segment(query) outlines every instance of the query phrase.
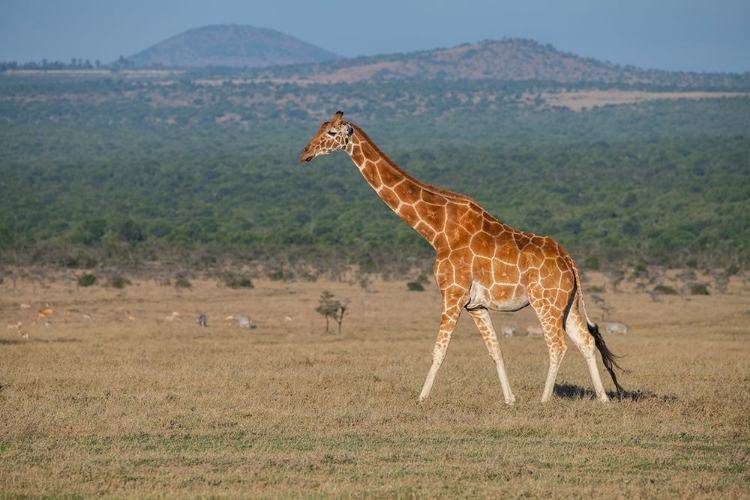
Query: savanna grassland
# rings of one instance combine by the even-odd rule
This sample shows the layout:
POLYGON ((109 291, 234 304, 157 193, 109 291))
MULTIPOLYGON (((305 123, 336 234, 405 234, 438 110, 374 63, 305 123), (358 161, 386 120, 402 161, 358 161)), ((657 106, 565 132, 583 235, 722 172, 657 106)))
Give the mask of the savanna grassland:
MULTIPOLYGON (((256 281, 253 289, 231 289, 209 279, 193 280, 190 289, 139 281, 120 289, 99 285, 79 288, 63 280, 3 282, 0 297, 0 317, 30 335, 23 341, 17 329, 3 329, 0 345, 0 498, 86 498, 97 496, 124 498, 488 498, 540 497, 653 498, 748 498, 750 482, 750 284, 738 276, 732 277, 724 293, 663 295, 656 302, 624 280, 615 292, 603 275, 589 273, 584 283, 590 317, 601 322, 603 313, 630 326, 629 334, 605 336, 610 349, 622 355, 620 381, 629 392, 623 400, 604 405, 595 401, 584 361, 572 345, 561 368, 552 402, 539 403, 547 367, 545 342, 524 332, 534 321, 530 308, 512 315, 493 314, 494 324, 516 322, 519 334, 501 341, 517 405, 506 407, 494 367, 470 318, 462 317, 429 401, 421 406, 415 402, 427 371, 439 320, 439 294, 431 283, 424 292, 408 291, 405 283, 375 280, 366 288, 341 282, 256 281), (325 320, 314 311, 324 289, 349 302, 342 334, 324 333, 325 320), (225 316, 248 314, 258 328, 244 330, 225 316), (53 309, 48 327, 35 313, 48 302, 53 309), (200 313, 208 316, 208 328, 193 322, 200 313), (167 320, 177 311, 183 321, 167 320)), ((605 375, 605 388, 614 389, 605 375)))

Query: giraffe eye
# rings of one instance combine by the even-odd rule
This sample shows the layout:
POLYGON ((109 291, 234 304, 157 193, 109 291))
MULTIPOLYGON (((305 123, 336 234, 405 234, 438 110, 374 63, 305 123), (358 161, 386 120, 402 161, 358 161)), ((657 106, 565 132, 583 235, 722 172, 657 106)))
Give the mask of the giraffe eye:
POLYGON ((333 131, 329 131, 328 134, 329 136, 334 137, 337 135, 337 132, 333 131))

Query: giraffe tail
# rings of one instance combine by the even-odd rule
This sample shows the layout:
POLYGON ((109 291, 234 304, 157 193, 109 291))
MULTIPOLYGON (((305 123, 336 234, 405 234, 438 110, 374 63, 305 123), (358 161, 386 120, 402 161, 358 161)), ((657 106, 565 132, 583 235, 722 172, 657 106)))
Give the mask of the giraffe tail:
POLYGON ((603 365, 609 373, 616 388, 618 396, 620 399, 625 391, 618 381, 614 369, 614 367, 624 371, 617 361, 620 356, 616 355, 607 347, 597 324, 592 322, 588 317, 585 306, 581 284, 579 274, 574 262, 572 266, 575 278, 575 284, 580 305, 587 323, 587 329, 594 339, 596 347, 602 358, 603 365))
POLYGON ((587 320, 587 327, 590 333, 594 338, 595 344, 601 355, 603 364, 609 373, 616 388, 618 396, 620 399, 625 391, 618 381, 614 371, 614 367, 622 370, 616 360, 619 356, 613 354, 606 345, 597 324, 592 324, 587 320))

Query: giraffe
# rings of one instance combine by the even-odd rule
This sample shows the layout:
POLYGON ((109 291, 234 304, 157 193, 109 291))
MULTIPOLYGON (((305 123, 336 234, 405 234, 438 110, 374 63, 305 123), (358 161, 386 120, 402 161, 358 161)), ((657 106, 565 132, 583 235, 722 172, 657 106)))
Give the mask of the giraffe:
POLYGON ((300 161, 309 162, 318 156, 344 149, 365 179, 388 206, 430 243, 436 253, 434 276, 441 293, 442 312, 438 335, 432 354, 432 362, 419 397, 420 404, 428 398, 438 371, 445 357, 451 337, 460 314, 465 309, 473 319, 495 364, 506 404, 513 404, 515 399, 509 383, 502 352, 489 314, 490 310, 513 312, 531 304, 542 326, 549 355, 548 372, 541 400, 546 402, 551 398, 559 366, 567 350, 565 332, 579 349, 586 361, 597 398, 603 402, 609 401, 597 368, 595 350, 599 351, 604 366, 610 374, 619 395, 623 392, 612 367, 619 368, 614 355, 607 347, 596 325, 586 315, 579 274, 573 258, 552 238, 516 230, 500 222, 471 198, 423 183, 411 176, 387 157, 357 125, 343 120, 343 113, 339 110, 330 122, 325 122, 301 154, 300 161))

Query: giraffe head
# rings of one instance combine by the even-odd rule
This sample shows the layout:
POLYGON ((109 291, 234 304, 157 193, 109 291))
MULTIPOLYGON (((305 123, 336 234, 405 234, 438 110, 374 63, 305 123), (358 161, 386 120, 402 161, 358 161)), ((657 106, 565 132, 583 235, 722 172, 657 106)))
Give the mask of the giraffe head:
POLYGON ((330 122, 324 122, 316 135, 304 149, 300 157, 301 161, 306 162, 312 161, 317 156, 330 153, 344 148, 348 143, 350 138, 354 131, 350 124, 342 120, 343 113, 339 110, 330 122))

